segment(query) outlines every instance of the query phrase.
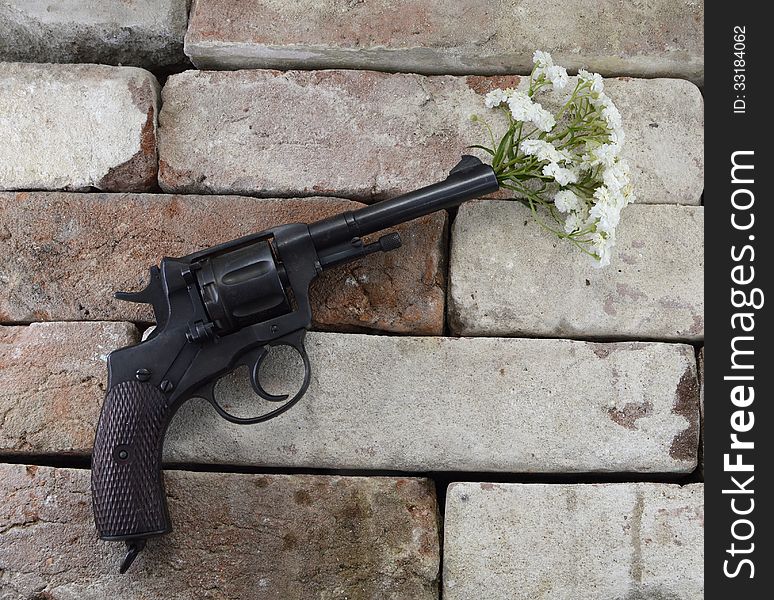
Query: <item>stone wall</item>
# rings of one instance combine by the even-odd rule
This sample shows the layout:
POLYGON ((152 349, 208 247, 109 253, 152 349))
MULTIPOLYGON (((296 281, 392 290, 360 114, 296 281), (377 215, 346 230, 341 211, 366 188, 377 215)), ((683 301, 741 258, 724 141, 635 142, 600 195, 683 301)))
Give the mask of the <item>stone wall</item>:
MULTIPOLYGON (((703 598, 703 485, 702 481, 703 251, 703 2, 626 3, 594 0, 450 3, 438 0, 358 1, 184 0, 109 2, 0 1, 0 293, 0 599, 138 598, 385 599, 558 598, 703 598), (529 210, 502 192, 398 226, 404 246, 324 273, 312 286, 313 330, 306 339, 313 370, 308 393, 291 411, 265 424, 238 426, 222 420, 204 400, 192 399, 173 417, 164 448, 164 478, 174 532, 150 542, 127 575, 119 575, 120 545, 99 540, 93 527, 88 468, 97 420, 107 387, 106 360, 111 350, 138 343, 154 317, 148 308, 114 299, 114 291, 141 289, 153 264, 279 224, 320 219, 436 182, 486 133, 470 116, 485 113, 481 94, 495 87, 524 86, 534 49, 549 50, 560 65, 599 71, 623 118, 638 202, 623 214, 613 264, 601 271, 532 222, 529 210)), ((245 372, 237 371, 215 389, 229 410, 261 410, 245 372)), ((293 385, 294 377, 276 360, 264 373, 272 389, 293 385)))

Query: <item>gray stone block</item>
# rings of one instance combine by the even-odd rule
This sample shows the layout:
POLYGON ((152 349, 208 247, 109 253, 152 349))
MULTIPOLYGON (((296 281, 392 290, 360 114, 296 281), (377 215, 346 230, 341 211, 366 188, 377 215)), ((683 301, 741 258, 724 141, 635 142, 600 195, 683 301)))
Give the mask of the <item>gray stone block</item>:
MULTIPOLYGON (((160 116, 160 184, 165 191, 188 193, 240 193, 264 196, 336 195, 367 202, 406 192, 444 178, 471 144, 489 143, 486 128, 470 119, 472 115, 485 116, 498 133, 506 127, 503 114, 485 108, 482 94, 494 87, 519 86, 520 77, 440 77, 355 71, 284 72, 255 70, 232 72, 186 72, 169 78, 163 90, 163 106, 160 116)), ((703 185, 703 106, 700 91, 691 83, 675 80, 620 79, 607 81, 610 95, 620 107, 628 138, 625 149, 640 202, 699 204, 703 185)))
POLYGON ((608 75, 675 76, 697 80, 703 79, 703 2, 659 0, 645 4, 617 2, 613 0, 529 0, 517 3, 469 3, 464 7, 441 0, 405 0, 398 2, 339 2, 306 0, 289 3, 229 0, 197 0, 193 8, 185 46, 186 52, 199 68, 302 68, 306 69, 349 68, 428 73, 529 73, 534 49, 552 51, 559 63, 573 68, 588 67, 608 75))
POLYGON ((155 186, 157 173, 156 122, 159 86, 153 74, 138 68, 95 65, 72 65, 0 63, 0 140, 0 190, 46 189, 88 190, 92 188, 110 191, 144 191, 155 186))
MULTIPOLYGON (((307 344, 313 371, 308 394, 287 413, 262 425, 242 426, 224 422, 204 400, 194 399, 183 405, 170 426, 165 445, 166 463, 401 470, 406 471, 457 470, 531 472, 690 472, 695 468, 698 442, 698 391, 693 347, 674 344, 636 343, 601 344, 560 340, 372 336, 356 334, 309 333, 307 344)), ((134 330, 122 324, 56 324, 0 328, 0 378, 7 383, 0 407, 7 416, 0 453, 88 454, 105 390, 104 355, 111 350, 134 340, 134 330)), ((244 369, 220 383, 215 394, 228 410, 242 416, 259 414, 269 407, 254 394, 244 369)), ((301 363, 287 354, 272 358, 260 375, 270 393, 288 392, 297 381, 295 370, 301 363)))
MULTIPOLYGON (((265 424, 242 426, 224 422, 205 401, 193 400, 182 407, 170 426, 164 453, 166 461, 331 468, 537 472, 690 472, 695 468, 698 439, 698 394, 693 347, 673 344, 643 343, 599 344, 562 340, 421 338, 311 333, 307 342, 313 374, 307 395, 289 411, 265 424)), ((229 410, 241 416, 264 413, 268 405, 254 395, 245 370, 222 382, 215 393, 229 410)), ((286 357, 267 366, 264 378, 271 393, 292 390, 297 364, 286 357)))
POLYGON ((704 596, 704 508, 702 483, 684 486, 646 483, 632 483, 592 485, 457 483, 449 487, 446 504, 444 531, 443 599, 448 600, 468 600, 472 598, 500 598, 512 600, 546 598, 554 600, 599 599, 640 599, 701 600, 704 596))
POLYGON ((656 79, 648 80, 620 78, 605 80, 605 90, 615 103, 622 116, 626 138, 622 155, 629 163, 638 204, 675 204, 700 205, 704 183, 704 105, 701 91, 693 83, 676 79, 656 79))
POLYGON ((514 202, 483 201, 462 205, 453 224, 448 299, 449 320, 453 331, 462 335, 517 335, 561 337, 701 340, 704 334, 703 207, 631 205, 623 211, 611 265, 602 269, 593 268, 589 259, 571 244, 559 239, 535 223, 528 208, 514 202))
POLYGON ((154 69, 187 62, 183 49, 183 40, 187 26, 187 12, 189 0, 143 0, 95 2, 91 0, 0 0, 0 61, 12 61, 46 63, 93 63, 137 66, 154 69))

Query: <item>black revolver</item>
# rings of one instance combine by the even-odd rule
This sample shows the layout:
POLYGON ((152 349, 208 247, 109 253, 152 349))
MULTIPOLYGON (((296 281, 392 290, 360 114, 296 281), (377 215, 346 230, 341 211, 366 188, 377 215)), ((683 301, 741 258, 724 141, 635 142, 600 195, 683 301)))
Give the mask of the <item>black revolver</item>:
POLYGON ((118 292, 116 298, 153 305, 157 329, 142 343, 112 352, 108 358, 108 390, 100 416, 92 456, 92 492, 95 523, 101 539, 127 542, 128 550, 120 571, 125 572, 150 537, 171 531, 161 470, 162 448, 166 429, 178 407, 189 398, 205 397, 222 417, 236 424, 258 423, 276 417, 297 402, 307 389, 312 371, 303 341, 312 317, 308 293, 310 282, 325 269, 380 251, 391 251, 402 245, 398 233, 388 233, 372 243, 363 243, 364 236, 492 192, 500 187, 493 169, 471 156, 464 156, 445 180, 393 199, 308 224, 287 224, 180 258, 164 258, 159 265, 151 267, 148 287, 137 293, 118 292), (228 413, 214 397, 215 384, 221 377, 242 366, 248 366, 253 388, 259 397, 277 404, 276 408, 254 418, 241 418, 228 413), (298 352, 304 364, 303 382, 294 396, 267 394, 259 380, 259 369, 271 346, 288 345, 298 352))

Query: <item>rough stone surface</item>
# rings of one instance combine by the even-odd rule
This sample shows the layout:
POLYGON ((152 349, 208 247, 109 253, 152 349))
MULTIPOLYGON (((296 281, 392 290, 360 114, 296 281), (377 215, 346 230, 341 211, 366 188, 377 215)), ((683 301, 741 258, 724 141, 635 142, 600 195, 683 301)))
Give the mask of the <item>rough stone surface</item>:
POLYGON ((1 590, 3 600, 53 599, 154 598, 185 600, 192 598, 227 598, 305 600, 312 598, 350 598, 354 600, 390 600, 396 598, 430 600, 438 598, 439 551, 436 502, 433 485, 425 479, 229 474, 174 471, 164 473, 173 531, 170 535, 151 540, 125 576, 117 572, 124 550, 120 543, 98 541, 94 530, 89 487, 89 471, 18 465, 1 465, 0 476, 0 548, 1 590))
POLYGON ((534 49, 551 50, 558 62, 572 68, 588 67, 606 74, 631 74, 645 76, 676 76, 698 80, 703 79, 703 2, 662 0, 646 3, 622 3, 615 0, 527 0, 522 2, 468 3, 462 11, 458 5, 440 0, 381 0, 374 2, 346 2, 311 0, 284 2, 273 0, 197 0, 193 7, 185 47, 188 54, 199 68, 350 68, 429 73, 498 73, 529 72, 534 49))
POLYGON ((98 417, 105 395, 107 353, 116 348, 136 343, 140 339, 134 325, 122 323, 35 323, 29 326, 0 327, 0 453, 55 454, 87 454, 91 451, 98 417))
POLYGON ((89 0, 0 0, 0 60, 47 63, 94 63, 158 68, 187 62, 183 50, 183 38, 186 32, 188 0, 123 0, 119 2, 96 2, 89 0))
POLYGON ((610 266, 597 270, 577 248, 547 232, 532 219, 529 209, 518 203, 499 201, 483 201, 461 206, 452 228, 449 288, 449 320, 453 331, 463 335, 518 335, 563 337, 701 340, 704 332, 703 207, 659 206, 630 206, 625 209, 617 233, 617 243, 610 266))
MULTIPOLYGON (((699 426, 696 368, 692 347, 674 344, 640 343, 601 344, 556 340, 384 337, 353 334, 310 333, 307 340, 313 374, 307 396, 287 413, 265 424, 242 427, 224 422, 204 400, 192 399, 175 416, 166 438, 165 461, 180 464, 200 463, 297 467, 383 469, 410 471, 451 470, 530 472, 689 472, 695 469, 699 426)), ((33 454, 88 453, 104 391, 104 364, 96 358, 125 343, 133 330, 120 337, 95 334, 121 325, 60 324, 5 329, 6 345, 0 346, 5 367, 0 375, 11 383, 1 405, 7 413, 0 454, 21 450, 33 454), (24 407, 33 403, 40 408, 26 414, 24 407), (62 365, 87 365, 69 369, 62 365)), ((254 395, 245 371, 239 371, 219 384, 215 395, 227 409, 242 417, 265 412, 267 406, 254 395)), ((271 393, 291 390, 299 363, 286 355, 269 363, 260 378, 271 393)))
POLYGON ((112 191, 143 191, 156 186, 157 164, 156 125, 159 87, 154 75, 135 67, 115 67, 96 65, 71 65, 0 63, 0 158, 0 189, 58 189, 87 190, 91 188, 112 191))
MULTIPOLYGON (((506 126, 503 114, 485 109, 482 94, 495 86, 516 86, 520 77, 437 77, 357 71, 285 72, 259 70, 231 72, 187 72, 170 77, 163 90, 163 106, 160 117, 160 185, 167 191, 190 193, 241 193, 264 196, 332 194, 369 202, 442 180, 471 144, 487 143, 484 126, 469 119, 474 114, 485 116, 497 132, 506 126)), ((620 107, 627 134, 626 155, 630 162, 640 202, 699 204, 703 185, 703 106, 698 88, 686 81, 623 79, 608 81, 609 93, 620 107)))
POLYGON ((701 203, 704 181, 704 113, 703 98, 699 88, 690 82, 672 79, 636 80, 625 78, 605 80, 605 90, 614 101, 622 116, 626 137, 623 154, 629 163, 638 203, 658 204, 669 203, 696 205, 701 203))
POLYGON ((450 486, 447 496, 444 529, 443 599, 448 600, 467 600, 471 598, 554 599, 644 599, 699 600, 704 597, 703 575, 704 519, 703 484, 683 486, 645 483, 574 485, 455 483, 450 486))
MULTIPOLYGON (((363 206, 353 201, 328 198, 266 200, 238 197, 156 195, 150 194, 0 193, 0 322, 24 322, 44 320, 119 320, 152 321, 151 308, 113 299, 113 291, 142 289, 149 269, 164 256, 180 256, 224 241, 287 222, 314 220, 363 206)), ((390 253, 373 255, 359 261, 329 270, 312 284, 311 295, 316 329, 381 330, 404 333, 441 335, 444 324, 446 253, 446 215, 443 211, 395 228, 402 235, 403 247, 390 253)))
POLYGON ((698 460, 700 472, 704 474, 705 426, 704 401, 705 375, 705 368, 704 347, 702 347, 699 354, 698 361, 698 378, 700 393, 699 409, 700 411, 700 443, 698 455, 698 460))
MULTIPOLYGON (((256 426, 238 426, 223 421, 206 402, 195 399, 182 407, 169 429, 165 456, 168 461, 333 468, 534 472, 690 472, 695 468, 698 439, 698 394, 693 347, 676 344, 640 343, 600 344, 559 340, 372 336, 351 334, 311 333, 306 340, 313 373, 307 394, 298 404, 278 418, 256 426)), ((246 372, 238 372, 215 389, 217 398, 235 414, 248 416, 266 411, 251 389, 246 372)), ((260 378, 273 393, 292 390, 296 364, 287 358, 268 366, 260 378)))

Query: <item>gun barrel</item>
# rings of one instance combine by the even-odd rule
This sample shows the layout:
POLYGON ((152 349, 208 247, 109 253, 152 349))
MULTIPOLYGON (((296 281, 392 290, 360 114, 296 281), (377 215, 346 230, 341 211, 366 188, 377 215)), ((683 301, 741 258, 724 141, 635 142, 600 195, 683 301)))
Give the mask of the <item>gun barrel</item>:
POLYGON ((492 167, 482 163, 473 157, 464 157, 462 161, 445 180, 388 200, 382 201, 355 211, 351 211, 309 224, 309 230, 316 248, 322 250, 417 218, 436 211, 457 206, 465 201, 491 193, 500 188, 492 167))

